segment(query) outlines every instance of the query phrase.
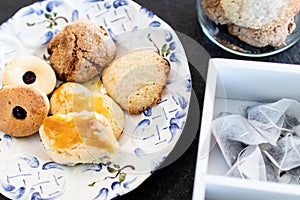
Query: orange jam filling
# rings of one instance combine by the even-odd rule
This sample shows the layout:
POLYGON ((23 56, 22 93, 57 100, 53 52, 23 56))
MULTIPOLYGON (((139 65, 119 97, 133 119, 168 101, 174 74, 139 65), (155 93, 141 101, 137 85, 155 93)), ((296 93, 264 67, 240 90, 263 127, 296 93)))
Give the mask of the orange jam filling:
POLYGON ((77 129, 75 128, 75 124, 74 120, 68 120, 60 116, 50 116, 52 117, 48 117, 43 121, 44 131, 48 138, 54 142, 52 144, 53 148, 66 149, 71 147, 75 145, 76 144, 81 143, 81 140, 77 132, 77 129))

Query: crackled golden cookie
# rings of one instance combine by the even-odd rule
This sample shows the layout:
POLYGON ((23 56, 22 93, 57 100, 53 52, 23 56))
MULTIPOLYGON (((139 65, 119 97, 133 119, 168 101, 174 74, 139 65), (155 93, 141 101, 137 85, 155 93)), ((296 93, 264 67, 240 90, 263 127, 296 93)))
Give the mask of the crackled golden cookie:
POLYGON ((48 45, 48 51, 50 55, 50 62, 57 75, 60 80, 70 82, 85 82, 100 74, 105 67, 115 58, 116 52, 116 47, 108 32, 103 27, 98 25, 91 21, 87 20, 81 20, 69 24, 55 36, 51 40, 48 45))

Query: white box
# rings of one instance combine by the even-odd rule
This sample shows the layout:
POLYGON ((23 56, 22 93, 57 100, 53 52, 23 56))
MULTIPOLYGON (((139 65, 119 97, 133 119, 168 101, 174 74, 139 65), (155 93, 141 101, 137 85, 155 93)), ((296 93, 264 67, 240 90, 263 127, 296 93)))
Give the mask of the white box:
POLYGON ((216 58, 210 60, 207 79, 202 118, 196 170, 195 177, 193 197, 194 200, 209 199, 248 200, 252 199, 259 200, 264 200, 268 199, 277 200, 281 199, 296 200, 300 199, 300 185, 296 185, 280 183, 246 180, 237 178, 226 177, 224 174, 228 169, 222 154, 214 140, 214 138, 211 134, 211 123, 216 112, 221 110, 226 111, 229 102, 234 105, 233 101, 245 100, 250 102, 255 101, 273 102, 283 98, 288 98, 300 101, 300 66, 295 65, 261 62, 220 59, 216 58))

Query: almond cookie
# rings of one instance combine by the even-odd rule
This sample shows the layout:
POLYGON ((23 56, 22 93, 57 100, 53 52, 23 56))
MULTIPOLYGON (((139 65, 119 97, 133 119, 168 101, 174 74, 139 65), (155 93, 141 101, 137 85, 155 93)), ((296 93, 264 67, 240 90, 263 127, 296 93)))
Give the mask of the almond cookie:
POLYGON ((132 114, 139 113, 159 102, 163 93, 167 80, 170 69, 169 63, 156 51, 149 49, 143 49, 141 50, 131 51, 114 60, 108 68, 106 68, 102 74, 103 85, 107 91, 108 94, 124 109, 132 114))
POLYGON ((56 81, 57 81, 55 73, 51 66, 44 60, 35 56, 29 55, 27 56, 20 56, 16 57, 8 63, 4 69, 2 76, 2 84, 5 85, 18 84, 29 85, 37 88, 41 90, 47 94, 47 95, 51 93, 54 89, 56 85, 56 81))
POLYGON ((0 89, 0 130, 9 135, 16 137, 22 137, 29 136, 37 132, 44 119, 47 117, 49 110, 49 101, 46 95, 41 91, 31 86, 23 85, 7 85, 0 89))
POLYGON ((60 80, 70 82, 85 82, 100 74, 105 67, 115 58, 116 52, 116 47, 108 32, 101 26, 99 26, 91 21, 85 20, 81 20, 69 24, 55 36, 51 40, 48 45, 48 51, 50 55, 50 62, 57 75, 60 80))

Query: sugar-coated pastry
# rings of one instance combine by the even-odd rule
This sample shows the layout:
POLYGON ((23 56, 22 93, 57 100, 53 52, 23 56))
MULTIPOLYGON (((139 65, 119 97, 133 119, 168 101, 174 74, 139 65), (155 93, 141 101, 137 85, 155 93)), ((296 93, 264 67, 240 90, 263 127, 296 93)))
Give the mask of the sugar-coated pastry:
POLYGON ((5 133, 15 137, 22 137, 29 136, 37 132, 45 117, 47 117, 49 110, 49 101, 45 93, 31 86, 23 85, 7 85, 0 89, 0 130, 5 133))
POLYGON ((133 114, 142 112, 144 110, 156 104, 160 101, 162 95, 165 87, 170 69, 169 63, 160 55, 155 50, 148 49, 131 51, 114 60, 110 65, 110 66, 103 71, 102 76, 103 85, 109 95, 124 109, 133 114))
POLYGON ((115 58, 116 52, 116 48, 115 44, 107 31, 102 27, 89 20, 81 20, 68 24, 65 28, 52 38, 48 45, 48 51, 50 55, 50 62, 60 80, 70 82, 85 82, 100 74, 105 67, 115 58))
POLYGON ((2 84, 5 85, 18 84, 29 85, 37 88, 41 90, 47 94, 47 95, 51 93, 55 87, 57 79, 54 71, 50 65, 44 60, 38 57, 30 55, 25 56, 20 56, 16 57, 8 63, 4 69, 2 76, 2 84))
POLYGON ((73 165, 81 163, 106 163, 111 162, 118 156, 118 143, 113 134, 113 132, 109 122, 102 114, 84 111, 79 113, 58 114, 46 118, 40 128, 39 133, 43 144, 47 154, 54 162, 67 165, 73 165))
POLYGON ((124 112, 121 108, 112 98, 105 94, 102 94, 98 92, 92 92, 82 85, 78 83, 68 82, 63 84, 54 91, 50 99, 51 114, 66 114, 72 112, 80 112, 85 110, 102 114, 110 121, 116 139, 118 139, 122 132, 124 128, 125 124, 125 119, 124 112))

